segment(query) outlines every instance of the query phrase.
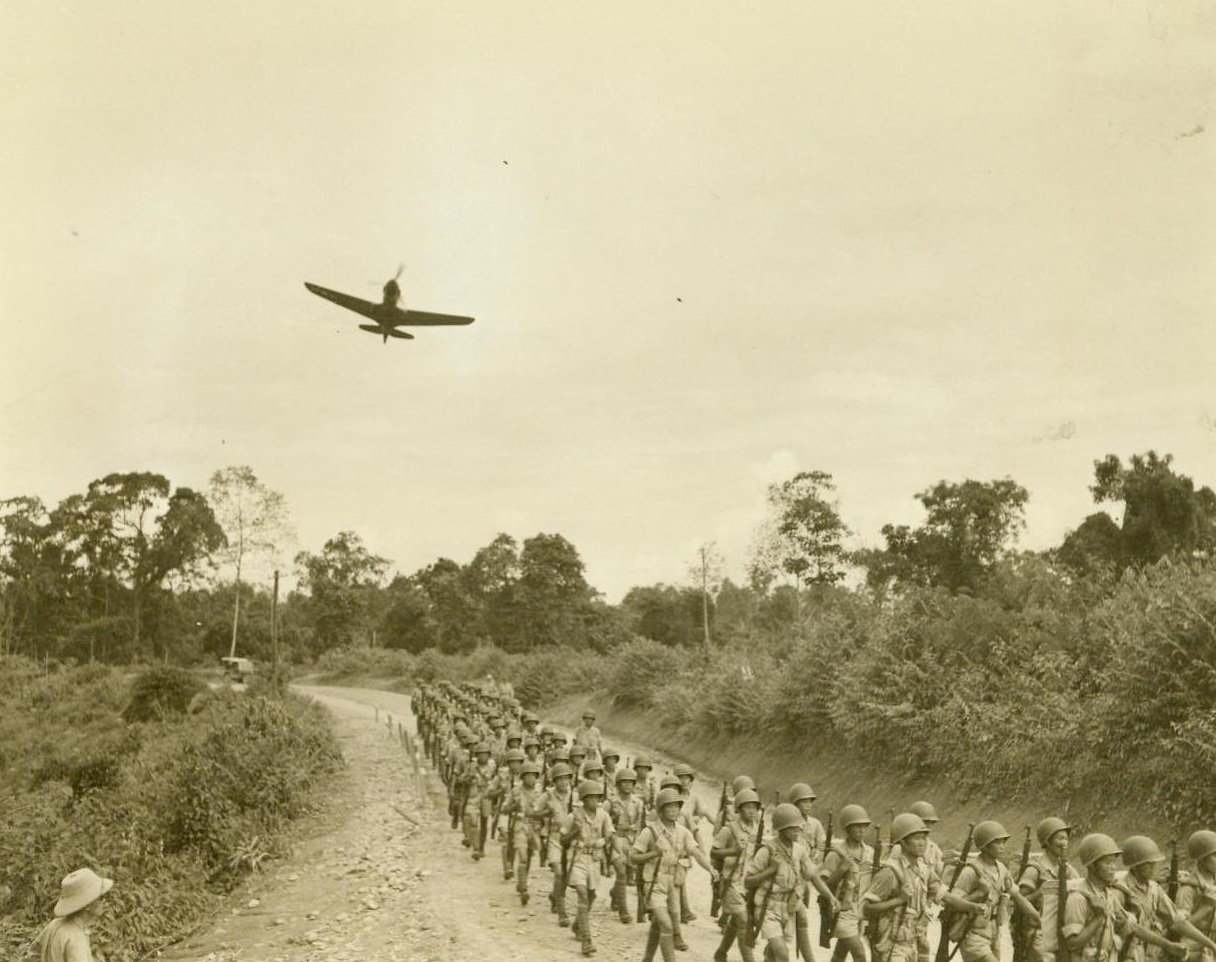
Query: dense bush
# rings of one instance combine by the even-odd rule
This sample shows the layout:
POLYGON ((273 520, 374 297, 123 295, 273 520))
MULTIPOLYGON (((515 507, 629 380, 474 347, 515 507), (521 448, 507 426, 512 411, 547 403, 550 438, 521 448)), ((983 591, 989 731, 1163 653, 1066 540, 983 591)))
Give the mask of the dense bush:
POLYGON ((0 892, 0 957, 11 958, 50 916, 62 876, 85 865, 116 879, 112 909, 96 930, 94 942, 112 962, 129 962, 188 930, 238 878, 278 851, 281 828, 310 804, 313 788, 340 764, 340 755, 320 708, 294 698, 267 699, 221 691, 206 699, 194 714, 125 725, 121 716, 129 687, 115 671, 91 668, 41 670, 27 662, 9 661, 0 678, 0 892))
POLYGON ((194 699, 206 690, 206 686, 190 672, 179 668, 165 666, 148 669, 136 677, 131 686, 131 698, 123 712, 122 718, 129 722, 146 722, 186 713, 194 699))

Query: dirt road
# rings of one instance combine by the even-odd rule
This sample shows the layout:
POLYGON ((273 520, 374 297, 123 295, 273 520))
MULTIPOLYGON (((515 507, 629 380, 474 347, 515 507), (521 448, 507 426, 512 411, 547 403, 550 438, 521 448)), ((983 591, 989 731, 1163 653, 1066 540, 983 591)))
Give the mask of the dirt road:
MULTIPOLYGON (((548 870, 534 870, 533 898, 527 908, 520 907, 512 882, 502 880, 497 843, 488 843, 486 860, 474 863, 448 822, 442 788, 433 774, 425 776, 426 798, 419 798, 419 781, 395 732, 399 722, 415 733, 407 695, 364 689, 301 687, 330 708, 349 765, 326 812, 313 832, 297 844, 291 858, 270 867, 243 892, 236 910, 163 955, 165 959, 213 962, 408 962, 426 960, 552 962, 582 958, 570 930, 558 927, 542 892, 552 878, 548 870)), ((610 912, 605 884, 592 912, 598 959, 640 959, 645 939, 645 926, 620 924, 610 912)), ((694 867, 692 895, 697 921, 685 927, 690 959, 709 958, 717 944, 718 928, 708 917, 708 876, 694 867)), ((705 788, 707 803, 716 807, 717 792, 705 788)))

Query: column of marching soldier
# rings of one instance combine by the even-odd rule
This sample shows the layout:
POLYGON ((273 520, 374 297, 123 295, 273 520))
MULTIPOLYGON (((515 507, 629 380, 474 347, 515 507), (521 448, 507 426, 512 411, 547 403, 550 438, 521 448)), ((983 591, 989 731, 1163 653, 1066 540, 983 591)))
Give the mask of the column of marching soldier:
POLYGON ((573 928, 584 955, 594 954, 592 909, 601 877, 611 880, 610 907, 621 923, 649 923, 644 962, 660 951, 665 962, 687 949, 680 927, 693 919, 684 883, 694 861, 712 876, 712 913, 723 932, 714 962, 724 962, 734 945, 745 962, 753 962, 758 944, 768 962, 813 961, 809 917, 810 888, 818 894, 819 943, 835 962, 930 962, 929 921, 940 914, 941 933, 933 962, 999 962, 1001 928, 1009 920, 1014 962, 1216 962, 1216 831, 1196 830, 1184 845, 1192 868, 1180 874, 1177 847, 1169 860, 1148 836, 1130 836, 1121 845, 1108 835, 1088 833, 1076 847, 1080 871, 1069 862, 1070 826, 1058 817, 1043 818, 1034 830, 1041 850, 1032 856, 1029 825, 1015 872, 1007 866, 1008 831, 991 819, 973 824, 960 851, 949 856, 929 837, 938 817, 932 804, 920 800, 892 818, 886 838, 859 804, 846 805, 824 825, 810 813, 816 797, 809 785, 797 784, 766 808, 751 778, 742 774, 723 786, 717 813, 710 814, 690 792, 695 772, 683 764, 659 782, 649 759, 638 756, 622 767, 620 754, 606 746, 588 711, 572 743, 513 700, 472 686, 443 682, 418 689, 412 702, 426 750, 448 787, 451 822, 475 861, 485 857, 488 838, 500 842, 503 875, 527 906, 534 869, 549 868, 549 905, 560 926, 570 926, 568 890, 577 896, 573 928), (715 829, 708 857, 695 836, 702 819, 715 829))

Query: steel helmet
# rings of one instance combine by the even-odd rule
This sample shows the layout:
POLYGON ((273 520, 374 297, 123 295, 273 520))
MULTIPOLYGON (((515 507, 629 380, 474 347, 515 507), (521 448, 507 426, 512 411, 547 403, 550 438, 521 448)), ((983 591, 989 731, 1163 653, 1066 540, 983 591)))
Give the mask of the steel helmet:
POLYGON ((522 742, 523 736, 523 732, 513 729, 507 732, 505 740, 508 745, 511 741, 522 742))
POLYGON ((760 795, 752 788, 745 788, 736 793, 734 801, 736 810, 747 804, 752 804, 761 805, 760 795))
POLYGON ((864 808, 862 806, 854 804, 850 804, 845 806, 841 809, 840 816, 841 824, 846 828, 855 824, 862 824, 867 825, 871 824, 871 820, 864 808))
POLYGON ((683 799, 678 790, 671 788, 664 788, 658 794, 656 798, 655 805, 656 809, 661 809, 670 804, 683 804, 683 799))
POLYGON ((1198 830, 1189 837, 1186 847, 1188 856, 1193 860, 1197 862, 1216 851, 1216 832, 1208 830, 1198 830))
POLYGON ((1122 847, 1123 860, 1126 868, 1130 869, 1147 862, 1160 862, 1165 860, 1165 856, 1161 852, 1155 841, 1151 838, 1146 836, 1132 836, 1123 841, 1122 847))
POLYGON ((633 766, 635 770, 644 768, 648 770, 653 769, 653 763, 643 756, 638 756, 634 761, 633 766))
POLYGON ((791 803, 795 803, 807 799, 814 800, 817 796, 809 785, 802 783, 797 783, 790 787, 788 794, 788 798, 791 803))
POLYGON ((517 761, 523 761, 525 756, 522 750, 518 748, 511 748, 506 750, 503 757, 506 762, 517 761))
POLYGON ((551 726, 546 724, 547 725, 542 725, 539 729, 539 733, 542 737, 545 736, 553 736, 553 730, 551 726))
POLYGON ((910 813, 919 816, 926 825, 937 823, 940 819, 934 806, 927 801, 917 801, 912 804, 909 809, 910 813))
POLYGON ((985 820, 976 825, 973 834, 973 839, 977 850, 982 850, 994 841, 1007 839, 1011 836, 1000 823, 993 820, 985 820))
POLYGON ((570 753, 565 747, 554 749, 551 756, 553 760, 567 762, 570 758, 570 753))
POLYGON ((539 776, 541 773, 541 767, 538 761, 525 761, 521 766, 519 771, 521 776, 528 774, 534 774, 539 776))
POLYGON ((539 721, 538 715, 529 710, 528 711, 524 711, 521 717, 523 722, 535 722, 539 721))
POLYGON ((598 796, 602 797, 605 793, 603 784, 600 781, 592 779, 586 779, 580 783, 578 790, 578 795, 581 800, 591 796, 598 796))
POLYGON ((731 782, 731 794, 736 796, 740 792, 746 789, 755 789, 755 783, 749 776, 743 775, 739 775, 731 782))
POLYGON ((549 773, 551 781, 563 777, 573 777, 573 771, 570 766, 563 762, 558 762, 552 766, 549 773))
POLYGON ((606 761, 610 757, 614 757, 619 760, 621 756, 617 750, 610 748, 604 748, 601 753, 601 759, 606 761))
POLYGON ((507 724, 505 720, 500 717, 496 716, 489 719, 489 727, 494 728, 506 728, 507 724))
POLYGON ((637 774, 632 768, 623 768, 616 771, 614 779, 617 784, 623 781, 637 781, 637 774))
POLYGON ((585 757, 587 754, 586 748, 580 744, 576 742, 569 748, 569 755, 572 757, 576 755, 585 757))
POLYGON ((584 775, 585 774, 592 771, 604 772, 603 764, 594 759, 589 759, 584 763, 583 768, 584 775))
POLYGON ((1038 824, 1035 830, 1037 838, 1041 847, 1046 847, 1052 836, 1061 831, 1069 831, 1071 828, 1064 820, 1057 817, 1048 817, 1041 820, 1038 824))
POLYGON ((689 776, 695 777, 696 772, 694 768, 686 763, 679 763, 674 768, 672 773, 678 777, 689 776))
POLYGON ((474 754, 491 754, 491 746, 488 742, 482 741, 477 744, 474 749, 474 754))
POLYGON ((589 708, 583 711, 582 716, 585 719, 589 718, 594 719, 596 716, 596 712, 589 708))
POLYGON ((894 818, 891 828, 891 843, 893 844, 901 842, 910 835, 928 833, 929 829, 920 815, 910 812, 899 814, 894 818))
POLYGON ((663 778, 660 787, 661 789, 672 788, 678 790, 682 788, 682 784, 677 776, 671 774, 663 778))
POLYGON ((772 818, 772 827, 775 832, 779 832, 785 829, 795 827, 801 827, 805 821, 804 816, 794 804, 788 802, 779 804, 774 811, 772 818))
POLYGON ((533 747, 539 748, 540 742, 536 736, 532 735, 528 735, 523 738, 523 744, 524 748, 533 747))
POLYGON ((1087 867, 1102 858, 1113 855, 1122 855, 1122 849, 1110 836, 1100 833, 1092 833, 1083 837, 1078 849, 1078 855, 1083 865, 1087 867))

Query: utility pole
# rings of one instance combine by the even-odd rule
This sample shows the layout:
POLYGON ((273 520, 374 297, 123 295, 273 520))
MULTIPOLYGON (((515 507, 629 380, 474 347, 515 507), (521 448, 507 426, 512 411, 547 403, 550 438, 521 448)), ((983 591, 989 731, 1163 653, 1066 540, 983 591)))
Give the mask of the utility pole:
POLYGON ((711 649, 711 641, 709 623, 708 586, 708 570, 707 547, 703 544, 700 549, 701 563, 702 596, 703 618, 704 640, 707 652, 711 649))
POLYGON ((277 609, 278 605, 279 582, 280 572, 276 569, 274 573, 271 613, 272 674, 272 681, 275 691, 279 689, 279 637, 277 609))

